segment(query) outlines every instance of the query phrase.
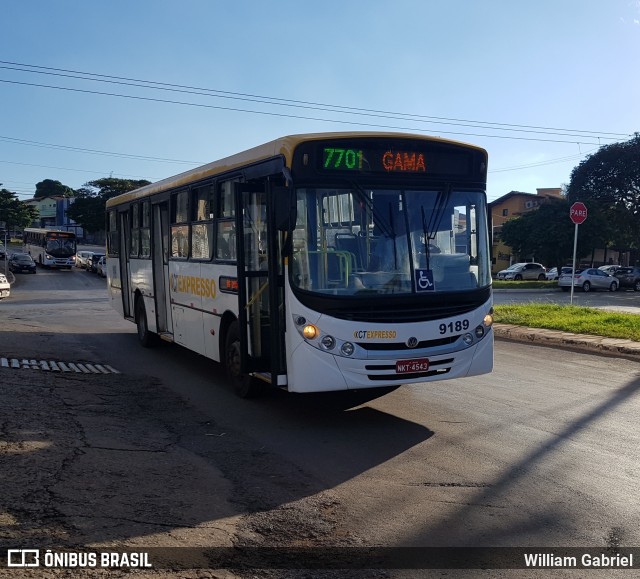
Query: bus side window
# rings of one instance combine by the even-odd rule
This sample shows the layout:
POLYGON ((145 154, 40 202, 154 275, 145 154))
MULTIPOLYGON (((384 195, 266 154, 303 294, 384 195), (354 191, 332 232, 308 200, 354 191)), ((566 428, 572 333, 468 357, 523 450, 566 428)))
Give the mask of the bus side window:
POLYGON ((171 230, 171 257, 176 258, 188 258, 189 254, 189 244, 190 244, 188 220, 189 216, 188 212, 189 194, 188 190, 183 190, 172 196, 171 201, 171 219, 172 223, 171 230))
POLYGON ((209 260, 213 254, 213 222, 214 212, 211 206, 213 185, 208 184, 198 187, 192 191, 191 255, 192 259, 209 260))
POLYGON ((236 260, 236 250, 235 215, 234 182, 240 179, 236 179, 221 182, 219 188, 216 235, 216 258, 220 260, 236 260))
POLYGON ((217 225, 216 252, 217 259, 226 260, 235 260, 236 258, 235 222, 230 220, 223 221, 219 221, 217 225))
POLYGON ((219 212, 218 214, 220 218, 230 218, 235 216, 235 205, 233 191, 233 185, 234 181, 223 181, 220 186, 220 201, 219 212))

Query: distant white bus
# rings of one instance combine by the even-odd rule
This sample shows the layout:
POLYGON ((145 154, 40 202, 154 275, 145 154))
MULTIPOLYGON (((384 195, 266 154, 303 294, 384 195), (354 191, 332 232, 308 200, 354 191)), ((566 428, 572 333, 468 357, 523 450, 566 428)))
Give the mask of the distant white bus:
POLYGON ((44 267, 69 268, 75 265, 75 260, 77 245, 76 235, 72 232, 41 228, 25 228, 23 234, 24 251, 30 254, 35 262, 39 265, 44 267))
POLYGON ((347 390, 387 391, 400 385, 471 376, 491 372, 493 364, 492 302, 486 195, 487 152, 478 147, 426 136, 382 133, 330 133, 286 137, 107 200, 107 274, 111 302, 121 315, 137 324, 139 341, 146 347, 158 337, 180 345, 225 365, 230 379, 240 397, 255 396, 263 382, 295 393, 347 390))

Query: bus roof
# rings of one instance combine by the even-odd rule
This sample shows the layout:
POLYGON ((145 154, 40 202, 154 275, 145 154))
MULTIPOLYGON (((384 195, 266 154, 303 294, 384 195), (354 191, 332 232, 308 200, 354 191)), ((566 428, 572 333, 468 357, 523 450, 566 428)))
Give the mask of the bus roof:
POLYGON ((107 208, 196 182, 255 163, 278 156, 283 156, 287 162, 287 166, 291 166, 293 151, 300 143, 317 140, 339 138, 377 137, 408 138, 445 143, 474 149, 487 153, 482 147, 462 142, 436 137, 409 133, 389 132, 327 132, 323 133, 298 134, 281 137, 277 139, 241 152, 142 187, 107 200, 107 208))
POLYGON ((31 227, 27 227, 23 229, 23 234, 24 232, 37 233, 69 233, 75 235, 75 232, 61 229, 57 227, 47 227, 43 228, 31 227))

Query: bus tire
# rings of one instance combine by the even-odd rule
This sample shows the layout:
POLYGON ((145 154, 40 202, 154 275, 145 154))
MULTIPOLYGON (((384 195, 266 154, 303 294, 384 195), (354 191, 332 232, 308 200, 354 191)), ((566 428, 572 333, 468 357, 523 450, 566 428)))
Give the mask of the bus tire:
POLYGON ((135 302, 135 321, 137 328, 137 334, 139 343, 144 347, 147 348, 154 346, 156 342, 156 335, 149 331, 147 317, 143 299, 142 297, 138 297, 135 302))
POLYGON ((247 374, 242 374, 240 368, 240 360, 241 354, 239 329, 238 322, 234 320, 229 327, 226 333, 224 362, 227 375, 236 395, 242 398, 252 398, 260 395, 263 391, 262 384, 247 374))

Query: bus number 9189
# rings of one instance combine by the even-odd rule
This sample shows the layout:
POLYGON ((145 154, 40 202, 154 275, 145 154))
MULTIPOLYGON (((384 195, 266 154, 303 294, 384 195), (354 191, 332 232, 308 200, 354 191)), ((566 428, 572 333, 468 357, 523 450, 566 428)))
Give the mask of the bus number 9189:
POLYGON ((455 322, 451 322, 447 324, 443 323, 439 325, 439 333, 442 334, 458 332, 465 331, 469 329, 469 321, 466 319, 462 320, 459 320, 455 322))

